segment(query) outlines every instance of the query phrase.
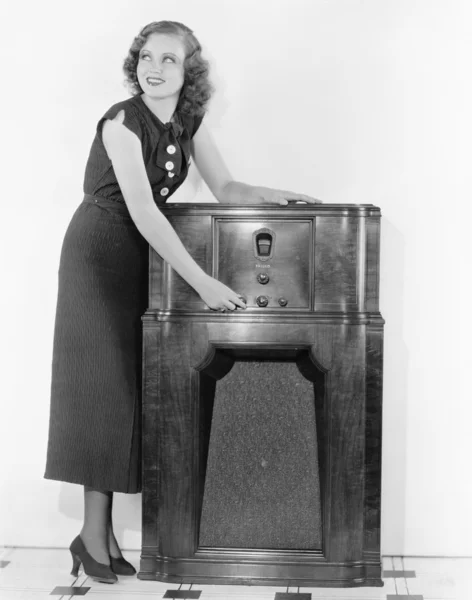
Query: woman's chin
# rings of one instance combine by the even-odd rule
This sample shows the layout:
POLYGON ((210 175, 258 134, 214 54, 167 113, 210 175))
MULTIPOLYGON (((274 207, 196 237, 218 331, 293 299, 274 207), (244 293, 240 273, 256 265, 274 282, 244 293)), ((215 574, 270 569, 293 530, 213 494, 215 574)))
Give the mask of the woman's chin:
POLYGON ((181 87, 177 88, 168 81, 165 81, 161 83, 150 83, 145 79, 139 82, 141 88, 148 96, 153 97, 157 97, 161 98, 173 96, 180 93, 181 87))

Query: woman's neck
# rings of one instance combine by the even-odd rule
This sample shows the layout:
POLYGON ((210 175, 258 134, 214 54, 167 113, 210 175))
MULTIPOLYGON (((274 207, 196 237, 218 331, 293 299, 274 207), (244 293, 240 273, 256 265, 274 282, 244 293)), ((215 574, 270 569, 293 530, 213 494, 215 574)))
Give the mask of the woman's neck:
POLYGON ((152 98, 147 95, 144 92, 141 96, 144 102, 148 107, 159 119, 163 123, 167 123, 171 121, 176 109, 178 101, 178 98, 172 96, 167 98, 158 99, 152 98))

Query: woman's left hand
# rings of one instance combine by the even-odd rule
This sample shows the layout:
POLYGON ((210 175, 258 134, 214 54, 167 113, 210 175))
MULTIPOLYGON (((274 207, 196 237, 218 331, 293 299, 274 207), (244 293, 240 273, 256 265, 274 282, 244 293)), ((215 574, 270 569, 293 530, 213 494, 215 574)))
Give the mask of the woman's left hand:
POLYGON ((306 195, 284 190, 280 190, 262 187, 257 187, 257 196, 264 203, 274 203, 282 205, 287 205, 289 201, 296 202, 301 202, 311 204, 321 204, 322 201, 306 195))

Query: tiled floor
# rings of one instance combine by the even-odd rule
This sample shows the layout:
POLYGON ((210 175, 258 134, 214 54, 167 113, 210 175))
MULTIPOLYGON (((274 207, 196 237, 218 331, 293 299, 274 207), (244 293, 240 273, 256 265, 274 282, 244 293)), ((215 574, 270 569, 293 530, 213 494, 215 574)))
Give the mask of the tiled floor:
MULTIPOLYGON (((234 585, 225 586, 190 584, 174 584, 152 581, 143 581, 133 577, 119 577, 119 582, 111 585, 94 582, 80 571, 78 579, 71 575, 71 557, 68 550, 45 550, 18 548, 0 549, 0 600, 38 600, 56 598, 60 600, 68 600, 74 596, 86 596, 91 600, 138 600, 174 598, 197 598, 201 600, 320 600, 333 598, 343 600, 472 600, 472 558, 456 559, 400 557, 383 556, 383 571, 384 587, 344 588, 315 588, 246 586, 234 585)), ((125 557, 139 570, 139 552, 124 552, 125 557)))

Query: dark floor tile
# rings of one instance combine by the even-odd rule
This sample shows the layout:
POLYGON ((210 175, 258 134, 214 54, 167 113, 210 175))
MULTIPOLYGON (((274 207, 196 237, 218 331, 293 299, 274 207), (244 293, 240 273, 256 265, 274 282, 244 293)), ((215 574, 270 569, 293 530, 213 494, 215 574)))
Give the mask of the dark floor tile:
POLYGON ((0 568, 4 568, 9 564, 10 564, 11 561, 0 561, 0 568))
POLYGON ((202 591, 194 590, 167 590, 163 597, 163 598, 182 599, 186 600, 195 599, 199 599, 202 591))
POLYGON ((78 596, 85 595, 92 588, 88 587, 77 587, 57 586, 49 595, 60 595, 73 596, 77 595, 78 596))
POLYGON ((311 600, 313 594, 309 593, 285 593, 277 592, 275 595, 275 599, 273 600, 311 600))
POLYGON ((424 600, 424 599, 423 595, 396 595, 388 594, 386 598, 386 600, 424 600))
POLYGON ((411 571, 391 570, 385 570, 382 574, 383 579, 384 578, 416 578, 416 574, 415 571, 411 571))

